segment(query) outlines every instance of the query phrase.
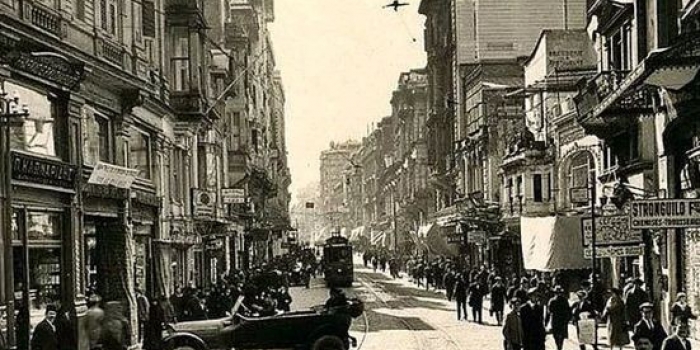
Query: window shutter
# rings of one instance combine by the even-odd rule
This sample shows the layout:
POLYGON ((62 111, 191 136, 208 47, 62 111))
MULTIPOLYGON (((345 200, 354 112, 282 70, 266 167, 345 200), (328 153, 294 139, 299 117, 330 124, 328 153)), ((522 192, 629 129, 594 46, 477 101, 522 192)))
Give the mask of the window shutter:
POLYGON ((143 37, 149 37, 154 38, 156 33, 156 25, 155 6, 154 1, 150 0, 144 0, 142 4, 142 15, 143 37))

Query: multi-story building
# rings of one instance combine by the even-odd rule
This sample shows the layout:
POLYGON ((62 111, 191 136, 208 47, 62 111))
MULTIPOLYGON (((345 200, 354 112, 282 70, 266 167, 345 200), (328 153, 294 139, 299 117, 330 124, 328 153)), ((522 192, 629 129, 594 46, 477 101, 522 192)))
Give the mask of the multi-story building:
MULTIPOLYGON (((260 135, 271 115, 269 102, 249 103, 251 99, 264 102, 271 98, 262 88, 226 88, 242 72, 248 73, 246 82, 262 79, 269 85, 275 66, 267 59, 265 69, 236 61, 232 50, 223 48, 237 32, 226 3, 178 0, 156 1, 30 1, 21 3, 4 0, 0 2, 0 58, 2 91, 17 94, 29 113, 8 127, 11 163, 2 165, 2 174, 11 174, 11 182, 2 186, 4 209, 15 208, 13 215, 2 215, 1 224, 16 230, 3 229, 0 302, 6 315, 16 312, 19 317, 9 317, 7 337, 11 347, 27 348, 30 330, 48 304, 55 303, 71 307, 78 341, 72 348, 87 349, 87 335, 83 328, 88 293, 99 293, 105 301, 122 302, 131 328, 131 345, 138 341, 135 294, 139 289, 150 298, 171 294, 176 286, 205 285, 236 265, 224 240, 236 233, 244 237, 241 223, 249 214, 225 210, 221 189, 236 186, 245 176, 233 177, 231 153, 254 137, 250 130, 258 130, 257 139, 265 155, 269 146, 260 135), (243 92, 245 105, 258 114, 244 118, 254 126, 235 124, 233 108, 243 92), (206 37, 210 28, 215 38, 206 37)), ((265 44, 245 46, 258 50, 248 56, 257 57, 269 44, 269 35, 263 35, 265 44)), ((271 8, 272 1, 254 1, 255 8, 271 8)), ((288 174, 280 175, 280 187, 288 186, 288 174)), ((261 155, 257 160, 262 170, 269 166, 261 155)), ((277 139, 276 149, 283 150, 284 137, 277 139)), ((270 12, 262 11, 264 20, 272 20, 270 12)), ((276 125, 283 123, 283 116, 277 116, 276 125)), ((278 161, 276 169, 287 169, 278 161)), ((281 203, 289 202, 282 194, 281 203)))
POLYGON ((393 201, 395 233, 399 251, 410 252, 420 245, 417 235, 419 228, 426 224, 428 216, 434 212, 434 193, 428 183, 429 172, 427 158, 426 126, 427 112, 427 82, 425 70, 412 70, 400 74, 397 87, 393 94, 391 102, 392 108, 392 117, 395 121, 394 144, 394 156, 396 166, 390 168, 389 181, 384 193, 394 194, 388 197, 393 201))
MULTIPOLYGON (((691 116, 698 113, 698 53, 700 49, 698 30, 698 1, 674 1, 638 0, 629 2, 607 1, 590 4, 588 29, 592 36, 598 59, 598 74, 582 85, 576 100, 578 121, 586 131, 602 139, 600 166, 595 176, 597 184, 604 187, 604 201, 613 203, 617 209, 629 204, 635 213, 636 200, 672 198, 683 201, 697 197, 698 182, 697 151, 697 124, 691 116)), ((698 245, 697 228, 692 221, 671 229, 671 225, 655 226, 653 220, 633 220, 625 240, 644 247, 631 256, 613 256, 610 262, 613 271, 611 284, 619 283, 619 279, 632 276, 642 276, 664 323, 668 321, 668 308, 678 291, 687 291, 691 304, 700 301, 697 256, 694 252, 698 245)), ((598 265, 605 267, 607 257, 598 265)), ((657 212, 645 213, 655 218, 657 212)), ((696 326, 693 333, 699 334, 696 326)))
MULTIPOLYGON (((326 224, 320 235, 324 236, 329 234, 334 231, 343 229, 350 230, 355 227, 348 226, 347 215, 349 209, 345 202, 346 177, 345 173, 348 166, 352 166, 351 159, 352 155, 360 149, 360 143, 352 140, 347 140, 349 141, 338 143, 331 142, 329 148, 323 151, 320 156, 320 197, 319 210, 326 219, 326 224)), ((322 240, 322 237, 317 237, 317 240, 322 240)))

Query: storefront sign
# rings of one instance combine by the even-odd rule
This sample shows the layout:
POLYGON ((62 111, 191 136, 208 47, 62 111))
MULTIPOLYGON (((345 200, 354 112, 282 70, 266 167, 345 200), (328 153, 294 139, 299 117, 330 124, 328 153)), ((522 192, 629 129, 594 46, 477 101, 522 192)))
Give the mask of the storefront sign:
POLYGON ((446 236, 448 244, 449 243, 456 244, 460 244, 464 242, 464 235, 462 234, 450 234, 446 236))
POLYGON ((92 184, 86 184, 83 188, 83 194, 87 197, 92 197, 108 199, 125 200, 128 198, 128 191, 125 189, 117 188, 113 186, 108 186, 92 184))
MULTIPOLYGON (((630 230, 630 218, 627 216, 598 216, 595 218, 596 246, 638 243, 642 242, 641 230, 630 230)), ((584 246, 590 246, 592 239, 592 222, 591 218, 582 218, 583 242, 584 246)))
POLYGON ((243 189, 227 188, 229 189, 222 189, 222 200, 224 204, 240 204, 245 203, 246 199, 245 190, 243 189))
POLYGON ((87 183, 93 184, 113 186, 119 188, 130 188, 134 180, 139 173, 139 169, 133 169, 100 162, 95 166, 91 175, 87 183))
POLYGON ((137 190, 132 192, 132 196, 135 202, 141 203, 141 204, 153 207, 160 207, 161 201, 159 197, 154 194, 137 190))
POLYGON ((74 166, 59 161, 41 158, 22 153, 12 152, 12 178, 15 180, 25 181, 43 185, 53 186, 72 189, 74 188, 77 171, 74 166))
POLYGON ((196 189, 192 189, 192 209, 194 218, 199 219, 212 219, 215 215, 215 210, 216 198, 215 193, 204 190, 196 189))
POLYGON ((655 200, 638 200, 630 202, 630 207, 631 227, 634 229, 662 229, 677 228, 700 227, 700 199, 659 199, 655 200))
MULTIPOLYGON (((599 258, 622 257, 631 256, 639 256, 644 254, 644 245, 633 245, 631 246, 606 246, 602 247, 598 246, 596 249, 596 257, 599 258)), ((589 246, 584 249, 584 258, 588 259, 592 259, 592 250, 589 246)))
POLYGON ((13 68, 41 78, 70 89, 76 88, 84 76, 84 66, 79 63, 72 63, 65 57, 56 53, 50 52, 24 52, 16 50, 11 51, 4 55, 4 60, 13 68))

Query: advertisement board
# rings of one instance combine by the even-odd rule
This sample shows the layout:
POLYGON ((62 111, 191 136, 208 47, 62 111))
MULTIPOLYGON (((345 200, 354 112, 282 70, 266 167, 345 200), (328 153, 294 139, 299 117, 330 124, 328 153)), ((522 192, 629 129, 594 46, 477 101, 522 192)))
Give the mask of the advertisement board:
POLYGON ((630 207, 631 229, 662 229, 677 228, 700 227, 700 199, 656 199, 652 200, 637 200, 630 202, 630 207))
MULTIPOLYGON (((638 256, 644 254, 644 245, 633 245, 631 246, 602 246, 604 247, 597 246, 596 250, 596 254, 597 258, 623 257, 630 256, 638 256)), ((587 260, 592 258, 592 247, 584 247, 584 256, 587 260)))
MULTIPOLYGON (((597 246, 625 244, 638 243, 642 242, 641 231, 630 229, 630 220, 629 216, 623 215, 617 216, 598 216, 595 218, 596 244, 597 246)), ((583 242, 584 246, 590 246, 592 239, 592 222, 591 218, 583 218, 582 222, 583 242)))

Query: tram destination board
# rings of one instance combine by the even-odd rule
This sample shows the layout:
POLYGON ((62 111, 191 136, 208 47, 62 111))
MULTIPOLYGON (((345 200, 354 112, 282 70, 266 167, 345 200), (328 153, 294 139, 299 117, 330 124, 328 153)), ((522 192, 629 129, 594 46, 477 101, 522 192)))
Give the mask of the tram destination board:
POLYGON ((700 199, 659 199, 655 200, 639 200, 630 202, 630 207, 631 229, 662 229, 677 228, 700 227, 700 199))

